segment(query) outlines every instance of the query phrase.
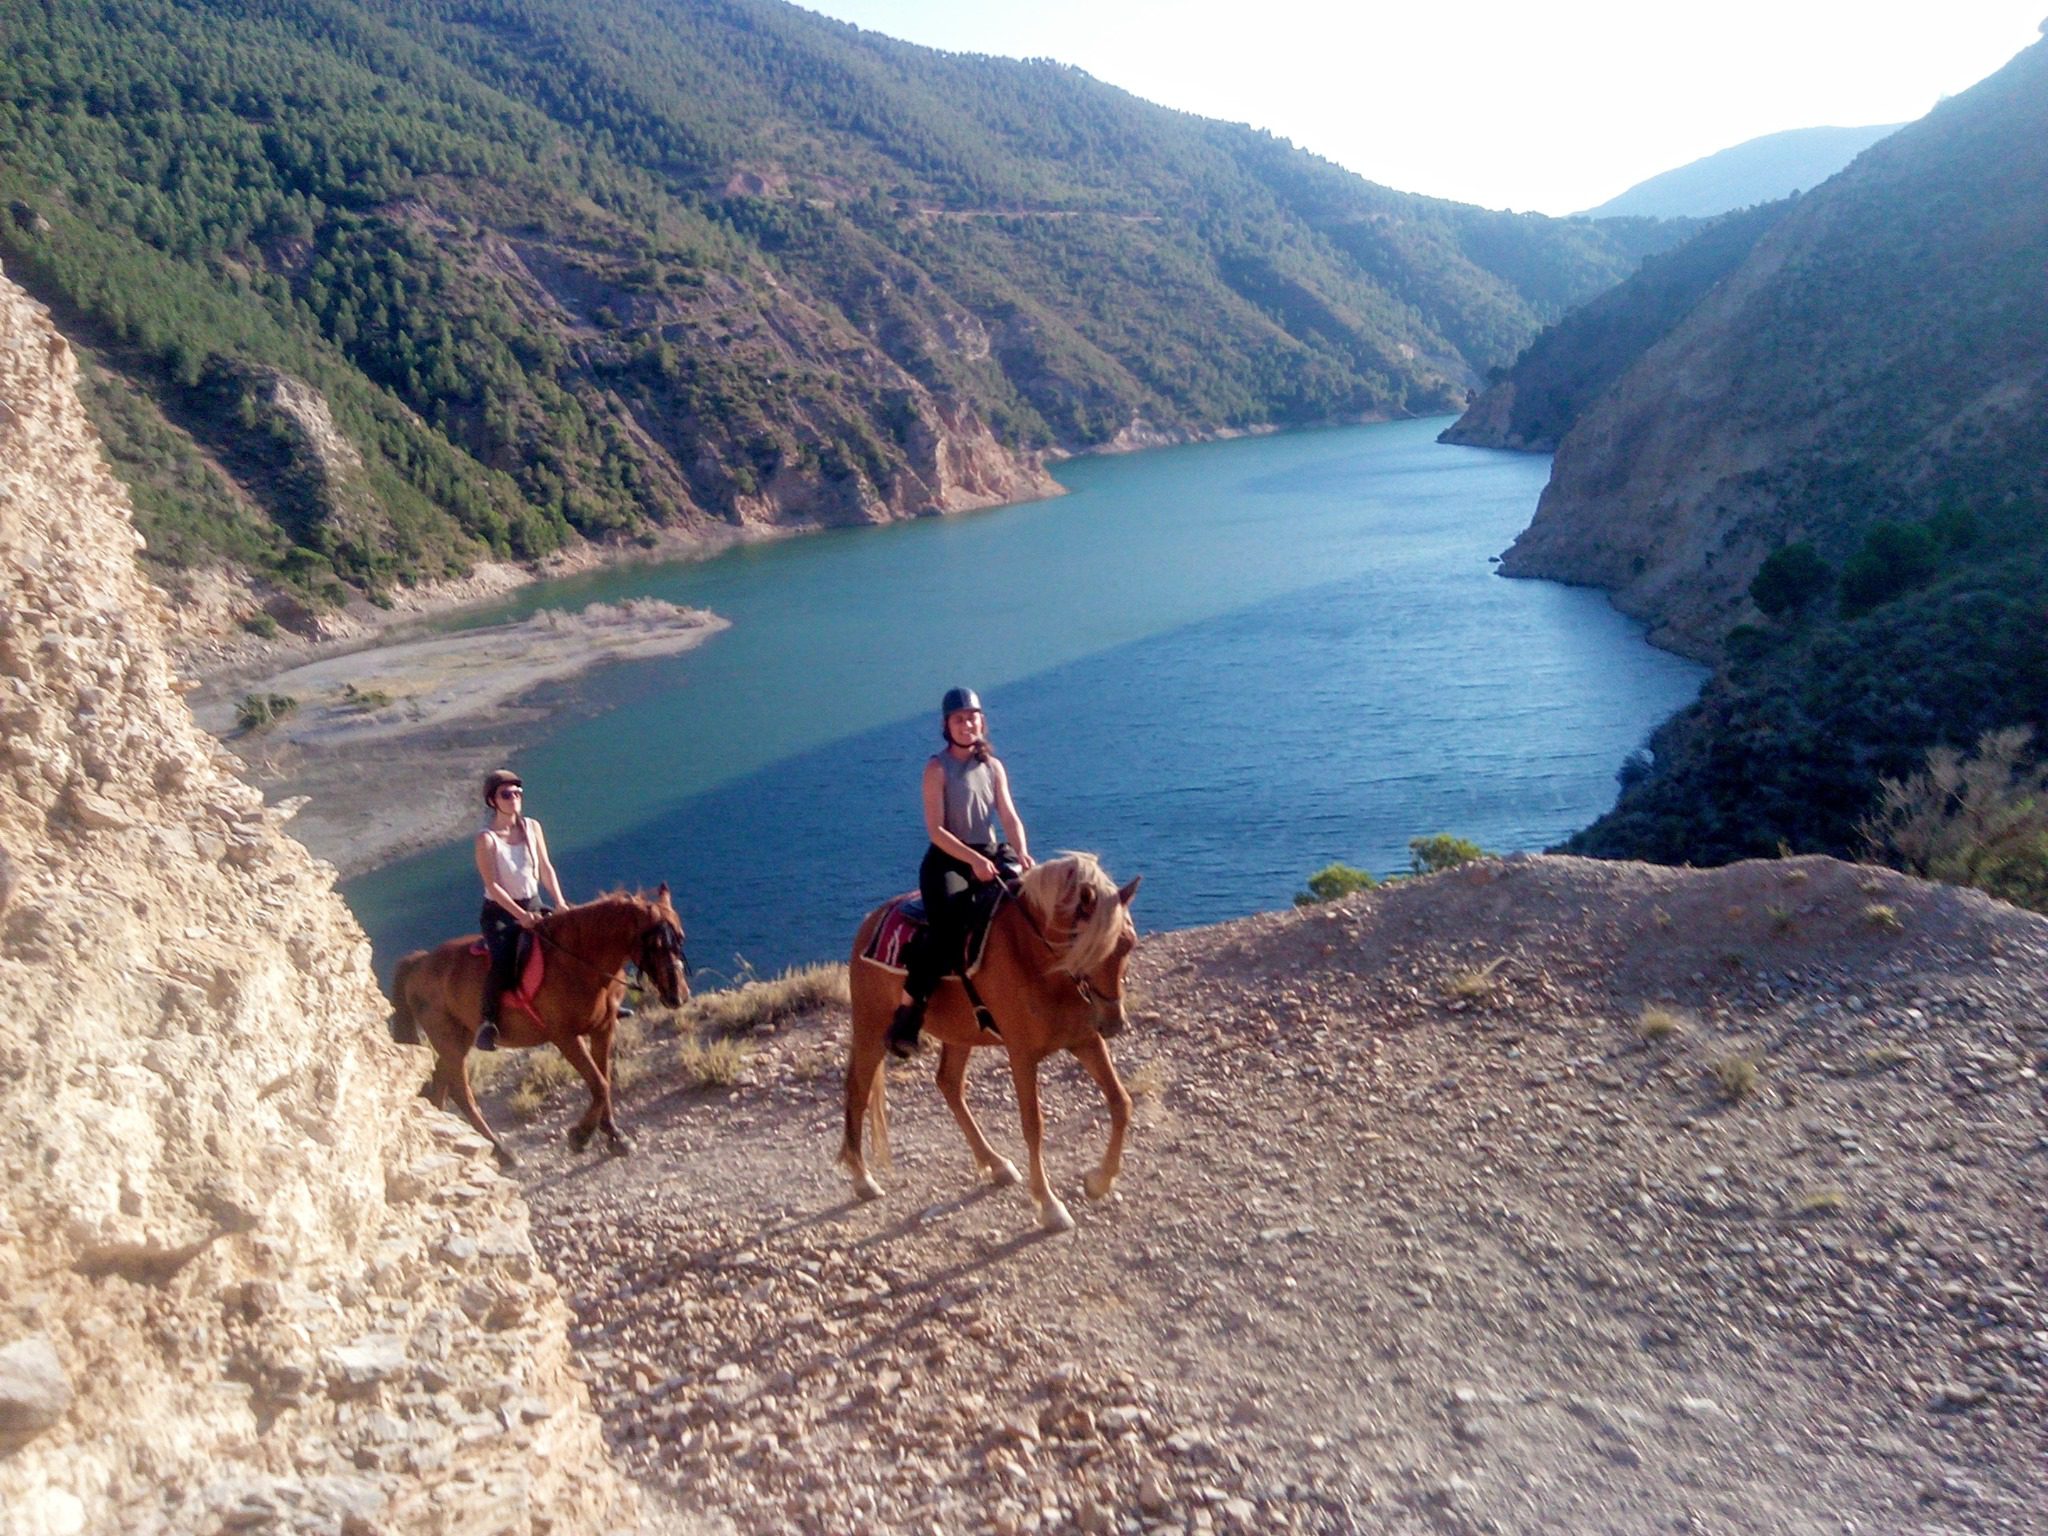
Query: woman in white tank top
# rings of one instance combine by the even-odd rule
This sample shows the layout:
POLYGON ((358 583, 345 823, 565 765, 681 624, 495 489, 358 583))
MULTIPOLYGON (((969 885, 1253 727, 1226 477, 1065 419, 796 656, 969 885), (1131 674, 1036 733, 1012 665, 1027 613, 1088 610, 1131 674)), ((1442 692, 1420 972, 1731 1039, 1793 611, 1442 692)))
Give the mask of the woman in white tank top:
POLYGON ((540 890, 544 884, 557 907, 568 905, 548 854, 542 825, 523 814, 523 785, 517 774, 501 768, 486 776, 482 792, 492 818, 475 840, 475 859, 485 893, 479 924, 490 955, 481 1019, 474 1043, 476 1050, 496 1050, 499 1005, 504 991, 515 983, 519 931, 535 927, 546 910, 540 901, 540 890))

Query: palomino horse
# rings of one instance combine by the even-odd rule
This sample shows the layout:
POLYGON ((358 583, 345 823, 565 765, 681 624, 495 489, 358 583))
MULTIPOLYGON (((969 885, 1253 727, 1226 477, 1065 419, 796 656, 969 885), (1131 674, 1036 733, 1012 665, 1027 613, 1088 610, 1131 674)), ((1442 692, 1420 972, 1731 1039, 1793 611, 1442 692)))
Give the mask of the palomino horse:
MULTIPOLYGON (((1111 1118, 1110 1138, 1102 1162, 1083 1182, 1090 1198, 1105 1197, 1118 1174, 1131 1105, 1103 1042, 1124 1027, 1123 976, 1137 934, 1128 912, 1139 878, 1119 889, 1090 854, 1067 854, 1032 868, 997 909, 974 983, 1001 1033, 999 1037, 979 1027, 960 979, 948 977, 930 1000, 924 1030, 942 1044, 936 1083, 966 1137, 978 1170, 1003 1186, 1017 1182, 1018 1170, 986 1141, 966 1102, 963 1089, 970 1051, 983 1046, 1007 1047, 1029 1157, 1031 1193, 1046 1231, 1070 1231, 1074 1220, 1047 1181, 1041 1153, 1043 1118, 1038 1095, 1038 1066, 1047 1055, 1067 1049, 1084 1065, 1105 1095, 1111 1118)), ((877 1164, 889 1165, 885 1080, 881 1072, 888 1029, 901 987, 901 974, 864 957, 885 908, 869 913, 856 936, 850 970, 852 1017, 841 1162, 862 1200, 882 1194, 861 1156, 861 1121, 870 1116, 877 1164)))
MULTIPOLYGON (((571 1144, 580 1151, 601 1127, 614 1153, 629 1150, 612 1114, 610 1061, 626 965, 633 961, 667 1007, 678 1007, 689 994, 683 933, 665 882, 654 896, 614 894, 546 916, 534 929, 545 974, 529 1012, 509 990, 500 1004, 500 1045, 523 1048, 551 1042, 588 1083, 591 1106, 570 1133, 571 1144)), ((478 937, 471 935, 407 955, 396 966, 391 1034, 401 1044, 418 1044, 423 1029, 437 1056, 434 1071, 420 1092, 441 1109, 453 1094, 467 1120, 489 1141, 506 1167, 517 1161, 484 1120, 469 1082, 467 1060, 480 1019, 488 959, 474 951, 478 937)))

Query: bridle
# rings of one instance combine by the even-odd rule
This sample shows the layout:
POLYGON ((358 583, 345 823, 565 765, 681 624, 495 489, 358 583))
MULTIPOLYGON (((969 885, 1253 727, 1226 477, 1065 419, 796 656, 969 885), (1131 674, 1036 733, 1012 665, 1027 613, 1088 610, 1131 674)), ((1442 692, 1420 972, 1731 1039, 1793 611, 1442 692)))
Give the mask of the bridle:
POLYGON ((694 976, 694 969, 686 954, 682 929, 678 923, 664 917, 658 918, 639 933, 633 942, 633 954, 609 971, 571 950, 547 933, 544 924, 532 928, 536 942, 546 945, 551 951, 576 964, 590 974, 615 979, 621 976, 628 963, 637 964, 644 973, 648 967, 640 964, 640 956, 646 953, 648 942, 660 933, 660 950, 671 955, 678 964, 685 984, 694 976))
MULTIPOLYGON (((1040 942, 1056 955, 1062 954, 1078 935, 1079 925, 1077 921, 1065 946, 1056 942, 1040 924, 1021 892, 1021 881, 999 873, 998 882, 1004 897, 1012 902, 1040 942)), ((1092 1009, 1102 1006, 1122 1006, 1122 992, 1106 993, 1097 988, 1079 973, 1065 972, 1081 997, 1092 1009)))

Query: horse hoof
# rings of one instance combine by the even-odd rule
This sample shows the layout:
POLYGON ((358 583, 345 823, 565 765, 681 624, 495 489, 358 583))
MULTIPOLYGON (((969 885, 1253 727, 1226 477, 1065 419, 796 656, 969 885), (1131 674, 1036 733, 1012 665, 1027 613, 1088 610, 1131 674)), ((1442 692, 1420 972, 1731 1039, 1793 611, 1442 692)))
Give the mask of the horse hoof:
POLYGON ((1062 1233, 1074 1230, 1076 1224, 1066 1206, 1055 1198, 1049 1201, 1041 1211, 1040 1228, 1049 1233, 1062 1233))
POLYGON ((1106 1176, 1098 1170, 1088 1172, 1084 1179, 1084 1191, 1090 1200, 1101 1200, 1110 1194, 1114 1180, 1112 1176, 1106 1176))
POLYGON ((1004 1158, 999 1158, 987 1165, 983 1170, 994 1186, 1001 1187, 1011 1187, 1020 1182, 1021 1176, 1019 1170, 1013 1162, 1004 1158))
POLYGON ((632 1142, 621 1135, 610 1135, 608 1139, 608 1150, 610 1155, 623 1158, 630 1155, 632 1150, 632 1142))
POLYGON ((593 1133, 589 1128, 572 1128, 568 1134, 569 1143, 574 1151, 581 1152, 587 1148, 593 1133))
POLYGON ((870 1201, 880 1198, 883 1192, 881 1188, 871 1175, 863 1173, 853 1184, 854 1194, 862 1201, 870 1201))
POLYGON ((508 1170, 519 1167, 519 1159, 510 1149, 502 1145, 497 1145, 494 1149, 496 1158, 501 1168, 508 1170))

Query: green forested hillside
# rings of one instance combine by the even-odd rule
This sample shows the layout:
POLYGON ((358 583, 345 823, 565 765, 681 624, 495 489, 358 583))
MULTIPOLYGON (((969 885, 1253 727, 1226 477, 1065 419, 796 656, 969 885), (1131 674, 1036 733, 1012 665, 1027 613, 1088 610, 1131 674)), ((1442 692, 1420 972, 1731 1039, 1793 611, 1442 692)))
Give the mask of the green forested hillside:
POLYGON ((1699 702, 1658 732, 1653 756, 1630 765, 1616 810, 1572 841, 1577 851, 1709 863, 1776 850, 1853 852, 1882 777, 1905 777, 1939 744, 1967 752, 1985 732, 2020 727, 2048 747, 2048 41, 2040 42, 1981 84, 1871 148, 1847 171, 1797 201, 1716 289, 1579 417, 1563 441, 1539 515, 1503 567, 1608 584, 1631 610, 1713 647, 1721 663, 1699 702))
POLYGON ((1452 407, 1479 373, 1512 357, 1544 322, 1611 283, 1678 231, 1644 222, 1558 221, 1496 213, 1385 191, 1262 134, 1153 107, 1062 66, 935 54, 763 0, 50 0, 12 12, 0 72, 0 256, 87 352, 91 404, 163 564, 229 563, 325 598, 458 570, 486 551, 529 558, 575 537, 627 537, 656 525, 847 521, 996 499, 1029 482, 1031 454, 1093 446, 1135 426, 1172 433, 1452 407))

